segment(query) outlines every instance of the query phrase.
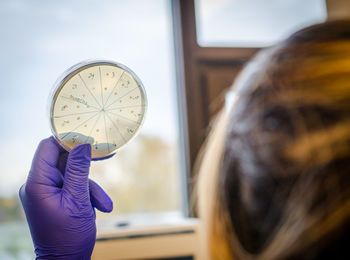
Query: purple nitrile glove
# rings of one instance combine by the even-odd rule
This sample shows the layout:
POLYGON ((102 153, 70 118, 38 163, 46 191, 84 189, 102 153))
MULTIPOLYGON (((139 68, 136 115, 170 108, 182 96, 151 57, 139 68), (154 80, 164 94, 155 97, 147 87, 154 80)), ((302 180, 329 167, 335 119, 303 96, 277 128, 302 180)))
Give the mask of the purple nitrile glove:
POLYGON ((37 259, 90 259, 94 246, 96 238, 95 212, 94 207, 104 212, 108 212, 112 211, 113 203, 106 193, 94 182, 88 179, 91 157, 91 144, 82 144, 78 145, 71 150, 69 154, 62 148, 53 137, 51 137, 42 141, 37 149, 27 181, 20 189, 20 196, 29 226, 35 249, 37 259))

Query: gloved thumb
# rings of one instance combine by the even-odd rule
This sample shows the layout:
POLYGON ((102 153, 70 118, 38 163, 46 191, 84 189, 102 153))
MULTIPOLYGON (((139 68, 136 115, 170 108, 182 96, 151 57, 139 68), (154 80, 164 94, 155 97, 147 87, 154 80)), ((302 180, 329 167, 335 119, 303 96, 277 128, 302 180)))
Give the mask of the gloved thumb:
POLYGON ((89 180, 90 199, 93 207, 103 212, 111 212, 113 209, 113 203, 109 196, 105 193, 105 192, 98 184, 91 180, 89 180))
POLYGON ((67 160, 63 186, 62 191, 70 196, 77 201, 81 202, 85 202, 90 201, 89 194, 89 189, 88 178, 91 159, 91 144, 79 144, 72 149, 69 154, 67 160))

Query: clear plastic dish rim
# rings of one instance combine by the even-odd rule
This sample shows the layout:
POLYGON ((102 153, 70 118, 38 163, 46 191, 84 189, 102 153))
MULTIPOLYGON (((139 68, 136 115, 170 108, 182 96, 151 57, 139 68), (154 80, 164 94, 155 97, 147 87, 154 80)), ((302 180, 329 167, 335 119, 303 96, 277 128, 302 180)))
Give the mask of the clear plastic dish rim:
POLYGON ((144 98, 144 113, 141 121, 137 129, 130 139, 121 146, 117 148, 108 154, 101 157, 92 157, 92 159, 98 159, 106 157, 117 152, 121 150, 131 141, 137 136, 139 132, 143 125, 146 115, 148 107, 148 101, 146 92, 141 80, 139 78, 130 68, 123 64, 114 61, 108 60, 86 60, 78 63, 72 66, 62 73, 60 77, 56 81, 53 86, 49 95, 48 102, 47 101, 48 107, 48 113, 50 124, 50 128, 53 135, 57 142, 69 153, 71 149, 59 139, 53 120, 53 110, 58 96, 60 92, 67 82, 73 77, 77 74, 86 69, 92 67, 102 65, 108 65, 112 66, 117 67, 126 71, 133 77, 141 91, 144 98))

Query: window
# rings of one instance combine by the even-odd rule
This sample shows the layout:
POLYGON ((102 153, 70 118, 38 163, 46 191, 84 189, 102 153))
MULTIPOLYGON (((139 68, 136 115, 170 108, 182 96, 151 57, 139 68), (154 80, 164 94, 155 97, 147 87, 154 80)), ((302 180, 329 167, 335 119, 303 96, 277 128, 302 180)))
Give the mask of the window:
MULTIPOLYGON (((98 182, 112 198, 115 204, 113 216, 138 213, 171 211, 181 216, 181 205, 178 120, 175 81, 171 14, 169 2, 165 0, 133 1, 115 1, 111 0, 99 1, 36 1, 14 0, 0 2, 1 61, 2 83, 1 117, 3 124, 0 134, 0 141, 4 148, 0 152, 0 259, 32 259, 32 244, 18 198, 18 189, 26 178, 34 152, 40 140, 51 135, 46 107, 47 98, 54 82, 61 73, 71 66, 83 60, 96 58, 114 60, 128 66, 140 77, 147 91, 149 106, 144 125, 138 137, 111 159, 92 163, 90 177, 98 182)), ((98 214, 98 219, 105 219, 107 214, 98 214)))
POLYGON ((199 45, 204 46, 250 47, 262 47, 271 45, 283 39, 292 33, 306 26, 324 21, 327 16, 326 4, 325 0, 310 0, 306 1, 302 0, 270 0, 266 1, 256 0, 220 0, 216 1, 208 0, 195 0, 196 8, 197 34, 199 45))

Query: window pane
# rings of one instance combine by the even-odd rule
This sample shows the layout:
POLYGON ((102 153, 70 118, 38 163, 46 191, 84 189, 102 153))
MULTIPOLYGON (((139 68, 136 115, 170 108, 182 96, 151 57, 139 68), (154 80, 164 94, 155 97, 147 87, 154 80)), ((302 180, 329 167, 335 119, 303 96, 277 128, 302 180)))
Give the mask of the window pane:
MULTIPOLYGON (((70 0, 56 1, 39 1, 13 0, 0 2, 1 63, 0 70, 2 75, 0 113, 3 126, 0 130, 0 141, 4 147, 0 152, 0 237, 12 242, 7 244, 0 240, 0 259, 9 259, 32 259, 32 247, 28 229, 24 223, 24 217, 18 199, 18 189, 24 182, 31 164, 33 154, 40 140, 51 135, 46 107, 47 98, 54 82, 61 73, 74 64, 87 59, 105 59, 117 61, 130 67, 142 81, 148 94, 148 109, 144 125, 138 136, 127 147, 116 154, 112 159, 92 163, 90 177, 98 182, 111 196, 116 207, 111 215, 117 215, 150 212, 181 211, 180 179, 178 153, 178 120, 177 115, 172 30, 169 2, 165 0, 103 1, 70 0)), ((107 214, 99 214, 98 219, 103 218, 107 214)))
POLYGON ((269 46, 286 37, 301 28, 312 24, 324 21, 327 16, 325 0, 268 0, 264 1, 258 0, 195 0, 198 44, 202 46, 257 47, 269 46))

